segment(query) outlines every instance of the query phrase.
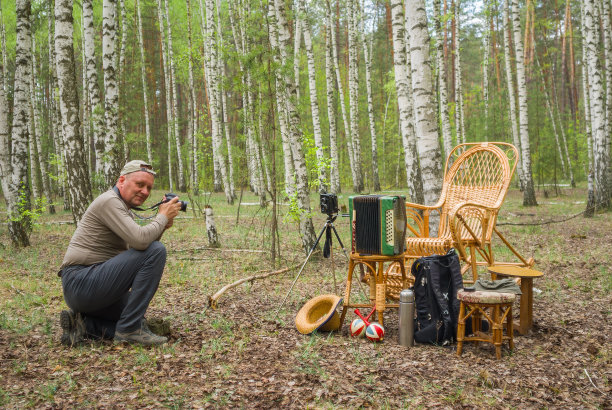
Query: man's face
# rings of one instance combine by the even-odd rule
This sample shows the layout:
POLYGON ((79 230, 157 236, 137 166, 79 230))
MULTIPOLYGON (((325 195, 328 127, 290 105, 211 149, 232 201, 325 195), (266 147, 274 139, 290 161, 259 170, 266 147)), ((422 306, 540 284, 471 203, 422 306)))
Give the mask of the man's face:
POLYGON ((126 175, 120 176, 117 183, 117 187, 124 201, 131 207, 137 207, 142 205, 149 196, 153 186, 154 180, 154 176, 148 172, 138 171, 126 175))

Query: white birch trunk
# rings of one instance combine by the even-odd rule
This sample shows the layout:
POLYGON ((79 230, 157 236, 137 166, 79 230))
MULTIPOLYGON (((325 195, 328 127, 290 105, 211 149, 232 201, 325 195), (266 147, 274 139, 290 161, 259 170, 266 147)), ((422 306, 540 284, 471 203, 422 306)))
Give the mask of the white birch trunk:
POLYGON ((329 127, 330 154, 331 160, 330 178, 331 186, 330 185, 331 192, 337 194, 341 192, 339 172, 339 160, 337 142, 336 111, 335 86, 332 45, 331 38, 333 29, 332 22, 329 11, 326 10, 326 19, 325 23, 326 37, 325 51, 326 67, 326 84, 327 108, 329 127))
MULTIPOLYGON (((300 218, 300 231, 302 239, 302 245, 305 252, 309 251, 315 243, 316 236, 310 215, 311 209, 310 205, 308 175, 302 144, 302 137, 299 124, 300 121, 296 106, 296 88, 292 80, 291 76, 283 75, 282 70, 277 70, 277 74, 283 86, 282 94, 288 115, 288 135, 292 153, 296 177, 296 193, 298 206, 301 213, 300 218)), ((278 46, 280 57, 280 62, 285 66, 289 65, 288 44, 290 36, 285 15, 285 9, 283 0, 274 0, 274 5, 276 21, 278 32, 278 46)), ((269 7, 272 7, 271 2, 269 7)))
POLYGON ((489 64, 489 53, 491 32, 489 24, 491 11, 490 10, 489 2, 486 0, 485 11, 485 16, 483 46, 484 51, 483 62, 483 94, 485 131, 485 141, 489 140, 489 64))
MULTIPOLYGON (((294 36, 294 46, 293 50, 294 54, 294 82, 296 86, 296 91, 297 101, 300 101, 300 54, 302 31, 303 26, 302 17, 299 13, 294 13, 295 28, 293 38, 294 36)), ((303 4, 306 0, 295 0, 294 10, 302 10, 303 4)))
MULTIPOLYGON (((511 41, 511 34, 509 21, 508 4, 503 4, 503 21, 504 57, 508 94, 509 116, 513 143, 520 154, 521 151, 522 153, 518 128, 518 122, 516 110, 516 91, 513 73, 512 71, 510 47, 511 41)), ((517 171, 520 188, 523 190, 523 177, 522 156, 519 155, 517 167, 517 171)))
POLYGON ((513 25, 513 36, 515 49, 516 63, 518 99, 519 123, 519 133, 521 144, 521 148, 523 172, 523 206, 537 206, 532 174, 528 119, 527 88, 525 74, 525 67, 523 57, 523 44, 521 36, 520 17, 518 7, 518 0, 512 0, 511 12, 513 25))
POLYGON ((169 186, 170 192, 174 191, 174 184, 172 168, 172 146, 173 138, 172 133, 173 129, 172 125, 174 121, 172 113, 171 89, 169 67, 166 46, 166 35, 163 9, 162 8, 162 0, 157 0, 158 21, 160 32, 160 38, 162 53, 162 65, 164 73, 165 94, 166 110, 167 150, 168 174, 169 186))
POLYGON ((360 192, 359 187, 359 177, 357 174, 357 168, 355 164, 354 151, 351 139, 350 124, 346 109, 344 89, 340 73, 337 49, 337 44, 335 31, 334 29, 331 8, 328 0, 327 5, 327 10, 332 42, 332 53, 334 66, 336 77, 336 82, 339 95, 339 102, 341 109, 344 129, 347 142, 347 146, 350 166, 353 184, 353 192, 360 192))
POLYGON ((316 149, 317 165, 317 173, 319 181, 319 190, 323 192, 327 190, 327 180, 326 171, 324 165, 324 155, 322 135, 319 111, 319 107, 316 84, 315 57, 312 42, 310 27, 305 7, 302 2, 301 10, 304 16, 304 19, 299 26, 303 26, 304 43, 307 57, 308 79, 310 98, 310 103, 314 137, 316 149))
POLYGON ((2 60, 3 70, 2 77, 3 75, 2 83, 3 89, 5 93, 8 92, 8 77, 4 71, 8 68, 7 63, 6 40, 6 37, 4 19, 4 15, 3 15, 1 3, 0 4, 0 44, 2 55, 2 60))
POLYGON ((604 106, 605 97, 604 92, 602 70, 598 56, 598 51, 601 45, 595 0, 585 0, 583 4, 584 10, 584 29, 586 38, 588 71, 589 77, 589 93, 593 150, 593 160, 595 203, 599 207, 608 208, 610 204, 610 194, 608 180, 608 168, 610 160, 607 154, 606 117, 604 106))
POLYGON ((455 41, 454 43, 455 65, 455 99, 456 101, 455 114, 457 142, 466 143, 465 132, 465 127, 463 103, 462 74, 460 43, 460 0, 455 0, 454 7, 455 33, 454 37, 455 41))
POLYGON ((192 191, 197 195, 199 191, 198 158, 197 136, 198 132, 198 114, 194 80, 193 59, 193 54, 191 14, 191 0, 186 0, 187 11, 188 15, 188 50, 189 54, 188 58, 189 92, 189 115, 188 140, 191 148, 189 153, 190 163, 190 183, 192 191))
MULTIPOLYGON (((11 164, 10 139, 9 113, 10 109, 8 101, 5 94, 4 87, 0 87, 0 183, 5 201, 8 209, 9 203, 9 197, 15 194, 11 192, 11 177, 12 173, 11 164)), ((2 65, 0 72, 2 83, 5 79, 5 67, 2 65)), ((4 64, 4 57, 0 62, 0 64, 4 64)))
POLYGON ((168 0, 164 0, 165 6, 165 16, 167 25, 168 57, 170 68, 170 81, 172 85, 171 89, 172 93, 172 123, 174 130, 174 139, 176 146, 178 165, 178 189, 182 192, 186 191, 182 153, 180 140, 180 136, 178 120, 178 104, 177 100, 178 94, 176 80, 174 57, 172 34, 172 28, 170 20, 170 15, 169 11, 168 0))
POLYGON ((105 96, 105 152, 108 159, 104 165, 104 171, 106 183, 109 187, 115 183, 122 166, 120 152, 121 150, 118 141, 118 111, 119 93, 117 81, 116 52, 116 46, 117 42, 116 33, 117 22, 116 13, 116 4, 115 0, 103 0, 103 36, 102 41, 105 96))
POLYGON ((591 122, 589 88, 588 50, 585 28, 585 16, 584 7, 581 7, 581 27, 583 28, 582 43, 582 79, 584 116, 585 118, 585 132, 587 140, 587 149, 588 169, 586 170, 587 178, 587 200, 584 217, 592 217, 597 205, 595 201, 594 172, 594 161, 591 122))
POLYGON ((119 97, 118 124, 119 133, 118 138, 121 139, 123 146, 123 159, 126 164, 129 160, 130 156, 130 151, 128 142, 125 115, 125 108, 126 104, 125 97, 126 93, 125 89, 126 85, 125 74, 125 59, 127 39, 127 24, 125 16, 125 0, 119 0, 121 35, 121 39, 118 68, 119 76, 119 82, 120 86, 119 97))
POLYGON ((427 29, 427 19, 424 0, 415 0, 409 2, 412 8, 408 14, 407 25, 410 29, 410 54, 412 74, 412 85, 414 98, 415 128, 417 139, 417 144, 423 188, 423 195, 425 203, 431 205, 435 203, 439 198, 442 186, 442 175, 441 154, 438 139, 438 124, 436 120, 436 113, 430 61, 429 44, 430 38, 427 29))
POLYGON ((148 163, 153 164, 153 158, 151 140, 150 119, 148 105, 148 95, 146 77, 146 62, 144 52, 143 30, 142 25, 142 20, 140 4, 140 0, 136 0, 135 6, 137 14, 137 24, 139 48, 141 64, 141 82, 143 94, 143 98, 145 126, 145 132, 147 155, 148 163))
POLYGON ((88 89, 88 94, 91 107, 91 116, 95 155, 95 173, 103 173, 105 147, 104 136, 104 106, 100 96, 101 95, 98 80, 98 76, 96 64, 92 0, 83 0, 82 5, 83 9, 84 37, 84 41, 86 61, 86 70, 88 89))
POLYGON ((610 156, 612 137, 612 9, 611 0, 602 0, 602 10, 601 25, 603 32, 605 55, 605 73, 606 95, 606 134, 605 147, 607 162, 607 180, 608 186, 607 190, 612 196, 612 168, 610 156))
POLYGON ((408 64, 407 45, 405 41, 406 20, 404 14, 402 0, 391 0, 392 19, 394 72, 399 115, 400 129, 404 151, 404 159, 406 168, 408 189, 410 198, 413 202, 422 203, 424 199, 416 145, 416 137, 414 129, 414 114, 411 73, 408 64))
POLYGON ((56 0, 55 13, 55 46, 61 117, 63 126, 64 136, 65 159, 68 189, 71 200, 71 207, 74 220, 78 223, 88 207, 92 197, 87 164, 84 153, 83 141, 80 134, 79 107, 74 59, 73 36, 72 0, 56 0))
POLYGON ((357 188, 356 192, 362 192, 364 188, 361 160, 361 144, 359 130, 358 106, 359 102, 358 93, 359 89, 358 82, 358 67, 357 36, 356 32, 357 28, 357 21, 356 2, 349 2, 348 37, 348 56, 349 54, 348 69, 349 103, 350 127, 350 139, 352 143, 353 151, 353 161, 354 172, 356 179, 355 184, 357 188))
POLYGON ((442 28, 440 12, 440 0, 434 0, 434 23, 437 36, 436 43, 436 58, 438 65, 439 99, 440 120, 442 127, 442 137, 445 154, 445 158, 449 154, 453 147, 452 140, 452 135, 449 111, 448 108, 448 95, 446 77, 446 70, 443 51, 444 43, 443 45, 444 37, 442 32, 442 28))
MULTIPOLYGON (((364 21, 362 13, 359 18, 360 24, 359 34, 364 53, 364 57, 366 81, 367 103, 369 125, 370 125, 371 148, 372 164, 372 182, 374 191, 380 191, 381 189, 380 185, 378 161, 378 155, 377 136, 372 93, 372 78, 371 80, 372 63, 371 59, 372 53, 373 34, 369 34, 369 44, 365 37, 364 21)), ((361 14, 363 11, 363 7, 361 7, 361 14)))
POLYGON ((29 89, 31 62, 31 26, 30 21, 31 5, 29 0, 17 0, 16 5, 16 37, 15 60, 16 61, 13 100, 13 114, 11 148, 11 166, 12 172, 8 203, 8 213, 9 219, 8 223, 9 235, 14 245, 19 246, 29 246, 29 235, 31 231, 32 223, 27 211, 31 209, 30 198, 30 190, 28 176, 28 146, 29 134, 28 130, 29 116, 29 89))
POLYGON ((222 152, 222 110, 219 91, 220 84, 218 64, 218 53, 217 32, 214 22, 214 5, 213 0, 206 0, 206 18, 205 22, 206 26, 206 36, 205 38, 208 57, 204 64, 208 66, 207 70, 208 76, 210 107, 211 115, 213 154, 216 156, 227 202, 232 204, 234 199, 232 195, 228 177, 228 172, 225 158, 222 152))

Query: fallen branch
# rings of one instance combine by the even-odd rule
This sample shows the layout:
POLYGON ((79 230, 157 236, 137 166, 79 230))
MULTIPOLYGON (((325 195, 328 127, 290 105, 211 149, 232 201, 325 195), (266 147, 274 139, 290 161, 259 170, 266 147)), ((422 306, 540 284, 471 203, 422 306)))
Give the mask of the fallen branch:
POLYGON ((607 396, 606 393, 605 393, 594 383, 586 369, 587 368, 583 368, 584 372, 593 386, 594 387, 601 393, 605 396, 607 396))
POLYGON ((266 278, 275 275, 288 272, 297 268, 299 265, 294 265, 296 266, 284 268, 279 270, 254 275, 241 279, 230 284, 226 285, 218 291, 213 295, 208 297, 208 305, 214 309, 217 307, 217 302, 221 295, 230 289, 238 286, 243 283, 266 278))
POLYGON ((266 250, 254 249, 230 249, 224 248, 204 247, 194 247, 196 248, 182 249, 179 251, 183 251, 204 250, 217 251, 222 251, 241 252, 261 253, 265 253, 269 251, 266 250))

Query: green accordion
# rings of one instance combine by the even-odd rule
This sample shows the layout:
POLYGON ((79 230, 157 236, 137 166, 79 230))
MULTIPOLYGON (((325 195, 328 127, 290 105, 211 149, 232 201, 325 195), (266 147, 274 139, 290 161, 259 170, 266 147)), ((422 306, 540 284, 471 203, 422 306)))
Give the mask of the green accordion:
POLYGON ((405 196, 365 195, 349 197, 349 214, 351 221, 351 249, 354 253, 374 255, 396 255, 405 252, 406 224, 405 196))

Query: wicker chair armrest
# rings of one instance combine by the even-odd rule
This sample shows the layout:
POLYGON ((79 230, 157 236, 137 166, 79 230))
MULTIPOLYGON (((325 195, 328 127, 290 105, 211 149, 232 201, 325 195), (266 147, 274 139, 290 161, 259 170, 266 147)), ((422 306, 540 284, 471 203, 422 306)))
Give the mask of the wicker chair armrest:
POLYGON ((462 234, 468 233, 472 240, 476 242, 480 248, 484 245, 491 220, 494 216, 498 209, 471 202, 462 202, 455 205, 450 211, 448 217, 448 221, 454 245, 457 249, 463 258, 467 258, 464 242, 464 238, 462 238, 462 234), (480 235, 475 232, 477 227, 473 224, 479 225, 480 235), (469 218, 469 222, 466 218, 466 213, 469 218))
POLYGON ((442 205, 441 203, 431 206, 412 203, 406 203, 407 229, 413 233, 415 237, 429 237, 429 216, 432 211, 439 211, 442 205), (409 223, 411 221, 415 223, 416 228, 409 223))

